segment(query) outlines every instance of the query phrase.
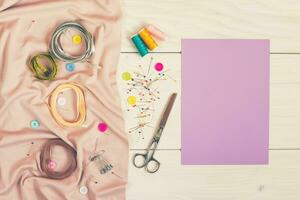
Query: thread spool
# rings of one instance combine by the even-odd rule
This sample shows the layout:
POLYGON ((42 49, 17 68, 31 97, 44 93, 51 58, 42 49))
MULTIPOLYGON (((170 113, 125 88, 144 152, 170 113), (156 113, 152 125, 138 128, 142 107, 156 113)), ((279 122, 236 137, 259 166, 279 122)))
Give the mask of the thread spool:
POLYGON ((140 34, 135 34, 137 35, 132 36, 132 38, 131 38, 138 51, 142 57, 148 54, 149 53, 147 48, 143 41, 139 35, 140 34))
POLYGON ((152 51, 153 50, 158 46, 156 42, 145 28, 143 28, 143 29, 139 31, 139 35, 148 48, 148 49, 152 51))
POLYGON ((167 38, 166 34, 159 29, 153 25, 149 25, 151 24, 147 25, 145 26, 147 27, 145 27, 150 34, 158 39, 162 41, 165 41, 167 38))

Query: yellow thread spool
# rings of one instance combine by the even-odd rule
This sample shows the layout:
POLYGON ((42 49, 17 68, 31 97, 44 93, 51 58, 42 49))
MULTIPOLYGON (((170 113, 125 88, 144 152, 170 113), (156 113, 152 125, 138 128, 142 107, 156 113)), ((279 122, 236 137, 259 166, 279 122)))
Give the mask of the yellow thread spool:
POLYGON ((56 122, 62 126, 67 127, 79 127, 84 123, 86 115, 85 101, 84 94, 80 86, 76 84, 72 83, 63 83, 56 87, 51 94, 50 98, 49 99, 49 108, 52 115, 56 122), (66 89, 71 89, 76 93, 77 99, 77 105, 78 117, 76 121, 66 121, 59 113, 56 106, 57 99, 59 94, 66 89))
POLYGON ((153 50, 158 46, 154 39, 151 36, 148 31, 144 28, 139 32, 139 35, 142 39, 144 43, 145 43, 149 50, 153 50))

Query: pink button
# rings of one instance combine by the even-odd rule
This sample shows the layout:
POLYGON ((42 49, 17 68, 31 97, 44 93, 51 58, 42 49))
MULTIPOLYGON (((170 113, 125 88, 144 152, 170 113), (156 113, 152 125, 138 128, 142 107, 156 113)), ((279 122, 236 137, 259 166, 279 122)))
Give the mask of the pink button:
POLYGON ((101 132, 105 132, 107 129, 107 124, 102 122, 98 124, 98 130, 101 132))
POLYGON ((57 165, 55 161, 51 160, 50 160, 48 164, 48 168, 52 170, 54 170, 55 169, 57 165))

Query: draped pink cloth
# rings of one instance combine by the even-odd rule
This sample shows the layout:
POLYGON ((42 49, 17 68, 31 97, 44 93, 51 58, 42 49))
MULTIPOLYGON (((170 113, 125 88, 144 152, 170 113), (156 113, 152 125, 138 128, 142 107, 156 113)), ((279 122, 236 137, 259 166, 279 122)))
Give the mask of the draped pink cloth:
MULTIPOLYGON (((76 200, 93 199, 114 200, 125 199, 125 191, 127 182, 128 160, 128 143, 125 131, 120 100, 116 83, 116 76, 120 47, 120 32, 121 6, 119 0, 0 0, 0 159, 0 200, 7 200, 76 200), (58 76, 52 81, 42 81, 35 78, 27 63, 29 58, 37 53, 49 51, 49 44, 52 33, 56 27, 66 21, 79 21, 95 38, 95 52, 89 62, 76 63, 74 72, 70 73, 65 68, 65 63, 58 61, 58 76), (65 128, 58 125, 51 115, 48 106, 48 98, 54 88, 60 84, 70 82, 82 85, 85 96, 87 109, 86 120, 83 127, 75 128, 65 128), (77 151, 77 168, 70 177, 60 180, 51 179, 43 174, 40 168, 40 152, 44 142, 54 138, 60 138, 77 151), (106 151, 103 155, 113 166, 112 172, 100 174, 96 165, 89 161, 89 157, 96 151, 106 151), (105 134, 99 132, 97 128, 99 121, 107 124, 108 128, 105 134), (36 130, 29 127, 32 119, 37 119, 41 125, 36 130), (81 194, 79 189, 83 186, 88 188, 87 194, 81 194)), ((54 148, 53 153, 59 167, 63 167, 63 163, 67 163, 68 159, 61 148, 54 148)), ((60 110, 63 116, 69 118, 77 114, 74 105, 60 110)), ((68 106, 75 99, 67 92, 66 97, 68 106)))

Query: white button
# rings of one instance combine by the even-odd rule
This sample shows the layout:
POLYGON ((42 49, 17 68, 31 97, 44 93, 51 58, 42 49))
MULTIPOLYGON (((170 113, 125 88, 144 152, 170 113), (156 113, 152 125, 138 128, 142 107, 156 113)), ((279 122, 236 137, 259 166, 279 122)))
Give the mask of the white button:
POLYGON ((80 190, 79 190, 82 195, 86 195, 88 192, 88 188, 85 186, 80 187, 80 190))
POLYGON ((57 102, 60 106, 64 106, 66 103, 66 99, 64 97, 60 97, 57 99, 57 102))

